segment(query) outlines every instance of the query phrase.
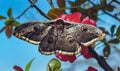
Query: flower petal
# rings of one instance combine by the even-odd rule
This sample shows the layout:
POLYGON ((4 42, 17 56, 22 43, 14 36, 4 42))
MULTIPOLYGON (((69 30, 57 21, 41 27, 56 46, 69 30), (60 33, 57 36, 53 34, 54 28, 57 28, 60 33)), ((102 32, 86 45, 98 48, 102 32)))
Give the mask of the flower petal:
POLYGON ((64 62, 69 61, 71 63, 72 63, 76 60, 76 56, 74 55, 72 56, 68 55, 64 55, 57 53, 54 55, 62 61, 66 61, 64 62))
POLYGON ((80 23, 81 22, 80 19, 82 15, 80 12, 76 12, 72 14, 64 14, 59 17, 62 18, 64 20, 69 21, 76 22, 80 23))
POLYGON ((89 24, 95 26, 96 26, 96 22, 88 17, 87 17, 83 19, 81 23, 84 24, 89 24))
POLYGON ((93 57, 91 53, 89 52, 88 47, 82 45, 81 55, 85 56, 83 57, 87 59, 88 59, 93 57))
POLYGON ((96 69, 91 66, 90 65, 86 71, 99 71, 96 69))

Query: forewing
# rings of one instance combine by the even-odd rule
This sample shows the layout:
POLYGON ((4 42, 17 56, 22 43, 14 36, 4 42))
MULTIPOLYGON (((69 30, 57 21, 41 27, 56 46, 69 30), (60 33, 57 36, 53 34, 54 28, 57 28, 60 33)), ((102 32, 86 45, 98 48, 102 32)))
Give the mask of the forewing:
POLYGON ((89 46, 100 40, 102 40, 105 36, 105 34, 98 28, 91 25, 85 24, 79 24, 75 26, 68 29, 69 32, 72 37, 73 35, 73 37, 79 44, 79 45, 83 44, 81 45, 89 46))
POLYGON ((51 27, 50 24, 54 23, 54 21, 47 21, 43 22, 37 21, 33 21, 35 22, 29 22, 22 24, 14 29, 13 35, 19 38, 24 40, 33 44, 39 44, 42 39, 46 36, 48 32, 51 27))

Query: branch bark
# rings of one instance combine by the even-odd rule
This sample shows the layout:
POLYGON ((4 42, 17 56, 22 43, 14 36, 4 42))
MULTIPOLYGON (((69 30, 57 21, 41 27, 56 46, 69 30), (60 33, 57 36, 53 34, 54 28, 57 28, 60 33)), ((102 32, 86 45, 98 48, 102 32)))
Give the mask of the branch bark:
POLYGON ((88 48, 90 52, 97 61, 100 66, 106 71, 113 71, 113 70, 108 64, 103 57, 98 55, 94 50, 95 49, 91 49, 93 48, 89 46, 88 48))

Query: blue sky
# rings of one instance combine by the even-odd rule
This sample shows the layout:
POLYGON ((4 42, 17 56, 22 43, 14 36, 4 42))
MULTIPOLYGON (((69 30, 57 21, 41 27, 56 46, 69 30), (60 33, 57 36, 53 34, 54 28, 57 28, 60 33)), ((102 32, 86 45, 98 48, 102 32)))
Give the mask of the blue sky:
MULTIPOLYGON (((49 56, 41 55, 38 51, 38 45, 33 45, 17 38, 13 36, 9 39, 5 36, 5 32, 1 32, 3 33, 0 33, 0 71, 15 71, 11 68, 15 65, 18 65, 22 67, 22 68, 26 68, 25 67, 29 60, 31 60, 34 56, 35 58, 35 60, 34 60, 32 65, 30 71, 46 71, 46 66, 50 59, 54 58, 54 55, 49 56)), ((0 0, 0 15, 8 16, 6 14, 8 8, 12 8, 13 10, 13 17, 15 17, 19 15, 23 10, 29 6, 29 2, 26 0, 0 0)), ((76 63, 71 64, 67 62, 63 62, 62 64, 63 64, 64 71, 66 71, 67 68, 68 70, 69 71, 71 68, 72 65, 76 70, 76 71, 84 71, 89 65, 93 64, 93 66, 97 68, 101 71, 103 70, 96 64, 94 59, 86 60, 82 57, 80 56, 76 61, 77 63, 81 63, 76 65, 74 64, 76 63), (88 62, 89 63, 85 66, 84 62, 88 62), (80 70, 79 69, 80 67, 80 70)), ((24 16, 23 16, 19 19, 16 20, 20 22, 22 23, 27 21, 36 20, 46 20, 43 16, 39 15, 36 10, 32 8, 27 12, 26 12, 24 16)), ((104 21, 105 22, 99 21, 97 21, 97 25, 100 26, 107 26, 106 29, 109 29, 111 25, 116 24, 118 27, 119 23, 119 22, 112 18, 107 15, 102 15, 98 17, 104 21), (107 24, 108 23, 110 24, 107 24)), ((46 14, 50 8, 49 3, 48 5, 47 0, 37 0, 41 2, 38 2, 37 5, 41 8, 39 9, 43 10, 46 14)), ((4 21, 0 21, 0 27, 1 29, 4 25, 4 21)), ((116 58, 117 59, 115 60, 120 62, 116 57, 113 58, 116 58)), ((114 55, 111 55, 111 59, 112 58, 114 55)), ((114 54, 117 55, 118 57, 118 54, 114 54)), ((113 63, 115 64, 114 60, 113 63)), ((101 50, 97 51, 100 52, 100 51, 101 50)), ((52 0, 54 1, 56 0, 52 0)), ((102 51, 102 48, 101 49, 102 51)), ((108 60, 109 62, 109 59, 108 60)))
MULTIPOLYGON (((45 71, 46 68, 45 68, 50 59, 54 57, 52 56, 47 56, 41 55, 38 51, 38 47, 37 45, 33 45, 17 38, 13 36, 9 39, 5 36, 5 32, 1 32, 3 33, 0 33, 0 71, 15 71, 11 68, 15 65, 18 65, 22 67, 25 67, 28 61, 32 59, 34 56, 35 58, 35 59, 33 63, 33 66, 31 67, 31 71, 45 71)), ((8 8, 12 8, 13 10, 13 17, 15 17, 19 15, 25 8, 29 6, 29 2, 26 0, 0 0, 0 15, 2 15, 6 16, 6 11, 7 13, 8 8)), ((34 20, 39 20, 37 19, 45 20, 45 18, 41 16, 37 13, 37 11, 36 11, 32 9, 31 9, 24 15, 26 16, 24 16, 19 19, 17 19, 18 21, 22 23, 23 22, 34 20), (30 14, 32 14, 34 16, 34 13, 36 13, 36 15, 39 15, 38 17, 31 17, 30 14), (32 12, 32 13, 30 12, 31 10, 32 12)), ((44 10, 44 12, 48 13, 47 12, 49 6, 44 6, 47 5, 47 2, 42 1, 41 4, 43 4, 43 6, 38 5, 44 10)), ((4 26, 3 21, 0 21, 1 25, 0 23, 0 28, 2 28, 4 26)))

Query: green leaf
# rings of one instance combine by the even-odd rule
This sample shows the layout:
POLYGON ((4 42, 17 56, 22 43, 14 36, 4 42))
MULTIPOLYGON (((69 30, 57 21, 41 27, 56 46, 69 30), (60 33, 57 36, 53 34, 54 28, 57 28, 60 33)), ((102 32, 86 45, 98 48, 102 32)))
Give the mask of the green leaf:
POLYGON ((120 38, 120 26, 119 26, 116 33, 117 38, 120 38))
POLYGON ((2 16, 0 16, 0 20, 6 19, 6 17, 2 16))
POLYGON ((104 48, 103 50, 105 58, 106 56, 107 58, 110 54, 110 46, 107 44, 104 48))
POLYGON ((4 24, 9 24, 10 23, 10 19, 9 21, 8 19, 4 21, 4 24))
POLYGON ((31 67, 32 63, 35 58, 31 59, 28 63, 25 68, 25 71, 29 71, 30 67, 31 67))
POLYGON ((72 7, 79 6, 85 2, 87 1, 85 0, 75 0, 75 2, 71 1, 68 0, 68 2, 71 6, 72 7))
POLYGON ((105 0, 99 0, 103 3, 107 1, 105 0))
POLYGON ((9 8, 7 14, 10 19, 12 16, 12 10, 13 9, 9 8))
POLYGON ((48 63, 47 67, 47 71, 61 71, 61 70, 60 67, 61 69, 61 65, 60 61, 55 58, 54 58, 48 63))
POLYGON ((113 11, 113 10, 115 7, 111 5, 106 5, 105 8, 105 10, 110 11, 110 12, 113 11))
POLYGON ((63 8, 53 8, 48 11, 48 16, 54 19, 58 18, 59 17, 63 14, 65 13, 63 8))
POLYGON ((62 69, 58 70, 60 71, 64 70, 62 69))
POLYGON ((21 24, 19 22, 15 21, 11 23, 14 25, 12 26, 19 26, 21 24))
POLYGON ((112 28, 111 26, 110 30, 113 35, 115 30, 116 25, 112 25, 112 28))
POLYGON ((82 12, 80 13, 84 13, 84 9, 81 7, 77 7, 77 11, 82 12))
POLYGON ((119 39, 115 38, 116 39, 109 40, 108 43, 118 44, 120 41, 119 39))
POLYGON ((13 18, 11 17, 7 19, 6 19, 4 23, 5 24, 12 24, 13 20, 13 18))
POLYGON ((87 0, 75 0, 75 1, 74 5, 79 6, 85 2, 87 0))
POLYGON ((57 0, 57 5, 60 7, 58 8, 62 8, 66 6, 65 0, 57 0))
POLYGON ((102 6, 106 5, 106 0, 100 0, 102 6))
POLYGON ((98 19, 97 15, 93 14, 89 14, 89 17, 94 20, 97 21, 98 19))
POLYGON ((90 4, 88 3, 85 5, 86 9, 89 9, 90 8, 90 4))
POLYGON ((47 71, 52 71, 52 69, 48 63, 47 67, 47 71))

